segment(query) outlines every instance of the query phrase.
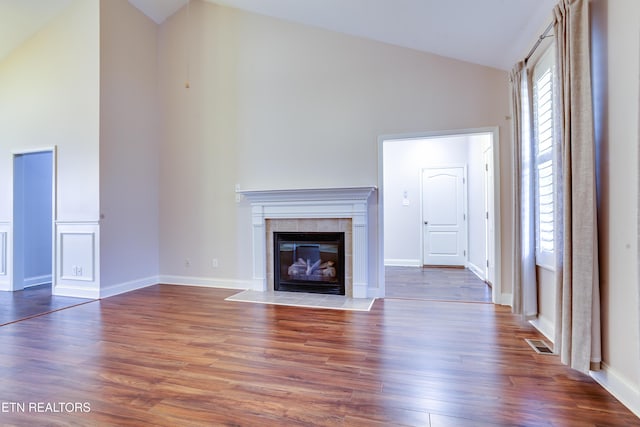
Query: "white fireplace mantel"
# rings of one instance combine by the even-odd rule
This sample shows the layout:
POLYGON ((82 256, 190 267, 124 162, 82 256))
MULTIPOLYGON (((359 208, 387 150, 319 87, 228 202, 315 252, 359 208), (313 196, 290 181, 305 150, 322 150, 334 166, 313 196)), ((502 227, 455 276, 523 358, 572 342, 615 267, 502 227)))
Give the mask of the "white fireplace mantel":
POLYGON ((352 256, 353 264, 352 297, 357 298, 366 298, 368 282, 367 272, 369 271, 370 253, 368 239, 370 225, 368 219, 368 205, 371 194, 377 190, 375 186, 361 187, 298 189, 276 190, 238 190, 237 193, 243 196, 252 206, 253 270, 253 276, 256 288, 267 292, 266 245, 266 237, 265 220, 270 219, 345 218, 350 218, 352 225, 353 251, 352 256))
POLYGON ((274 203, 301 202, 305 203, 323 201, 367 201, 371 193, 376 190, 377 187, 367 186, 365 187, 327 188, 305 189, 262 190, 238 190, 237 193, 243 195, 247 200, 253 204, 257 203, 266 204, 274 203))

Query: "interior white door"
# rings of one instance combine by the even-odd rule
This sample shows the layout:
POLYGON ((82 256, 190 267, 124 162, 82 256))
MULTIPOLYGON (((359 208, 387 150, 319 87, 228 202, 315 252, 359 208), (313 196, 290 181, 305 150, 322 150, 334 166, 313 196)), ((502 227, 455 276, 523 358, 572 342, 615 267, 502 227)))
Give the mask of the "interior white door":
POLYGON ((449 168, 431 168, 423 169, 422 177, 423 229, 423 265, 454 266, 466 266, 466 209, 464 188, 465 182, 465 167, 451 167, 449 168))

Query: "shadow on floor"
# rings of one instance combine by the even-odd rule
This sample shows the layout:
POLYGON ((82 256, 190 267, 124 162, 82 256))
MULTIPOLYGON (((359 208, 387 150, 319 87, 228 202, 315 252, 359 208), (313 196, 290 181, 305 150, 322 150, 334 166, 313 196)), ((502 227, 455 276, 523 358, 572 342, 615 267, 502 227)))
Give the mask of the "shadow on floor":
POLYGON ((37 316, 58 310, 89 302, 94 300, 88 299, 57 296, 52 295, 50 283, 27 288, 24 290, 12 292, 6 291, 0 291, 0 326, 28 318, 37 316))

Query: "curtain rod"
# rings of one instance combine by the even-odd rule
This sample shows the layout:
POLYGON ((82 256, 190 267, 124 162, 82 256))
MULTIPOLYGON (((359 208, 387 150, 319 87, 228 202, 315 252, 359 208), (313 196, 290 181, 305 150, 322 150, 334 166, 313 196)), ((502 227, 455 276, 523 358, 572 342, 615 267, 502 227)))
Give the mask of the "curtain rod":
POLYGON ((541 34, 536 42, 529 52, 527 56, 525 57, 524 62, 527 63, 530 58, 541 43, 543 39, 547 37, 551 37, 552 36, 548 36, 549 31, 553 28, 554 23, 552 21, 547 27, 542 34, 541 34))

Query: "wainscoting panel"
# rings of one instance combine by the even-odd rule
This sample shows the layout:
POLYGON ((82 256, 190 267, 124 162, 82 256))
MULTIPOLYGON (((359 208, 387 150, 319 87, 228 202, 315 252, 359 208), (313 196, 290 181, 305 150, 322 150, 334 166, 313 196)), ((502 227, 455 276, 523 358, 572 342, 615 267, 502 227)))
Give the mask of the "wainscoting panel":
POLYGON ((99 224, 95 222, 57 222, 56 227, 56 249, 57 254, 56 271, 56 280, 53 291, 54 295, 68 296, 86 298, 99 298, 100 287, 99 282, 99 224))
POLYGON ((10 255, 10 243, 11 223, 7 222, 0 222, 0 290, 5 291, 11 291, 11 280, 10 267, 12 258, 10 255))

